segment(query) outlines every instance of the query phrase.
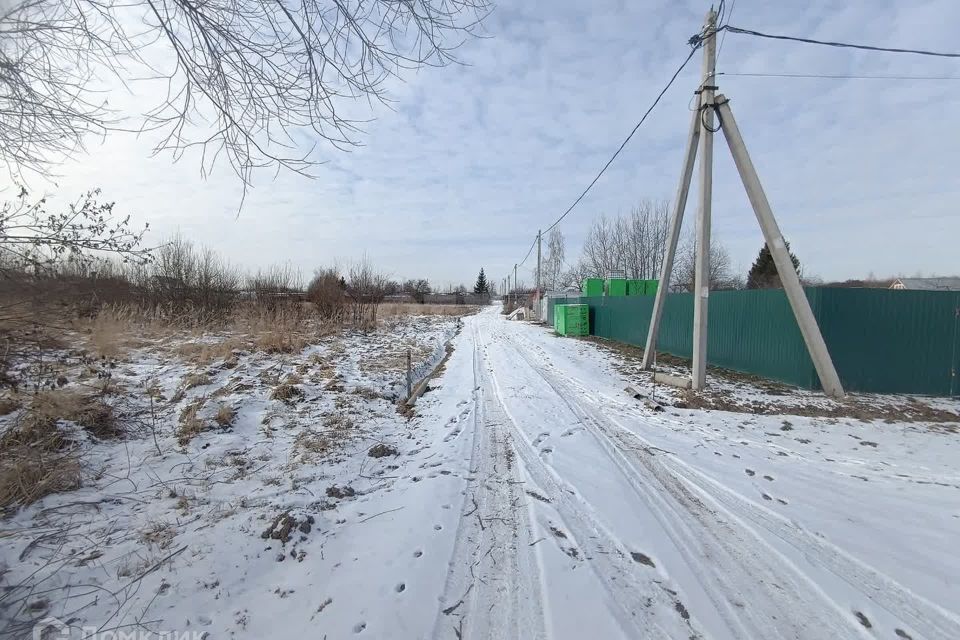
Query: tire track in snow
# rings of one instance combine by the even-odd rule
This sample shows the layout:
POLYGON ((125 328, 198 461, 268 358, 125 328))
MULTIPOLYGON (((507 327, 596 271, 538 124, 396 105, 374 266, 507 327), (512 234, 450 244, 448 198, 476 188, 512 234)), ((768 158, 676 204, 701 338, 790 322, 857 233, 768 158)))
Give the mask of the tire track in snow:
MULTIPOLYGON (((628 637, 645 638, 675 638, 694 639, 703 637, 679 601, 657 573, 652 573, 630 557, 629 551, 597 520, 590 506, 541 459, 537 451, 526 438, 504 402, 496 375, 492 368, 485 368, 481 375, 480 389, 484 397, 490 397, 485 410, 492 416, 502 417, 509 424, 515 447, 527 474, 549 501, 587 560, 589 566, 605 589, 613 611, 621 627, 628 637)), ((477 328, 477 345, 483 344, 482 335, 477 328)), ((492 420, 493 426, 503 424, 498 420, 492 420)))
MULTIPOLYGON (((823 567, 858 591, 881 608, 906 623, 923 636, 932 640, 955 640, 960 637, 960 622, 955 615, 919 596, 893 579, 851 556, 838 547, 820 538, 708 476, 671 454, 654 457, 651 451, 652 444, 611 417, 579 405, 600 432, 599 437, 611 439, 616 449, 650 469, 662 481, 682 493, 690 493, 691 488, 736 516, 749 521, 793 547, 811 562, 823 567)), ((533 366, 522 346, 518 351, 525 361, 564 399, 578 395, 590 398, 591 393, 588 388, 574 378, 569 381, 570 390, 562 391, 563 384, 533 366)), ((781 556, 793 572, 803 572, 771 547, 770 552, 781 556)), ((546 358, 546 354, 524 337, 519 339, 541 352, 541 357, 546 358)))
POLYGON ((469 478, 457 531, 453 554, 433 632, 433 638, 483 639, 490 638, 519 638, 541 640, 546 637, 539 565, 531 548, 532 528, 513 449, 502 423, 487 414, 483 390, 479 383, 476 329, 474 329, 474 385, 473 436, 469 478))
POLYGON ((675 547, 686 560, 733 637, 798 638, 866 637, 863 629, 785 557, 736 519, 708 505, 660 463, 649 448, 621 440, 616 430, 611 429, 605 416, 577 401, 578 390, 572 389, 545 373, 533 362, 519 340, 514 340, 521 360, 549 386, 561 401, 587 428, 638 496, 648 506, 675 547))

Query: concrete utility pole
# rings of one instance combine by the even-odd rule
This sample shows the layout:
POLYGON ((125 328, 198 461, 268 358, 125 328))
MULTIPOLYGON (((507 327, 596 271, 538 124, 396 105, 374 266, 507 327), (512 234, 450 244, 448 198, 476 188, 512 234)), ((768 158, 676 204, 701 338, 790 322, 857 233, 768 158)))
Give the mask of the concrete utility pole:
POLYGON ((709 259, 710 252, 713 132, 722 130, 740 176, 774 261, 790 305, 824 390, 828 395, 838 398, 844 396, 844 390, 792 262, 788 251, 726 98, 715 94, 715 43, 716 13, 711 9, 707 16, 704 28, 704 65, 702 83, 698 90, 699 105, 693 116, 678 189, 671 217, 668 241, 660 273, 660 281, 653 308, 642 365, 646 369, 651 369, 655 361, 658 332, 668 292, 675 254, 698 149, 701 155, 700 176, 701 197, 696 232, 697 243, 694 291, 693 362, 692 389, 704 389, 707 359, 707 328, 710 268, 709 259), (714 129, 714 112, 720 117, 714 129))
POLYGON ((642 362, 642 369, 649 369, 654 366, 658 332, 668 291, 686 205, 695 164, 701 127, 699 110, 695 110, 692 116, 691 126, 681 172, 681 178, 670 219, 670 229, 665 253, 661 267, 659 284, 655 297, 654 305, 642 362))
POLYGON ((777 271, 824 390, 831 397, 842 397, 845 393, 793 264, 783 238, 731 110, 727 99, 721 95, 716 97, 716 101, 724 135, 769 249, 776 265, 777 271))
POLYGON ((716 48, 716 14, 712 8, 707 13, 704 29, 705 34, 703 72, 700 99, 700 114, 703 128, 700 140, 700 204, 697 217, 694 295, 694 312, 692 386, 695 391, 705 388, 708 338, 708 307, 710 283, 710 250, 713 154, 714 91, 716 48))
POLYGON ((514 269, 514 305, 516 305, 518 301, 517 282, 517 268, 518 266, 515 262, 514 269))
POLYGON ((538 229, 537 244, 537 261, 536 284, 536 303, 535 316, 539 321, 540 301, 541 273, 541 245, 542 231, 538 229))

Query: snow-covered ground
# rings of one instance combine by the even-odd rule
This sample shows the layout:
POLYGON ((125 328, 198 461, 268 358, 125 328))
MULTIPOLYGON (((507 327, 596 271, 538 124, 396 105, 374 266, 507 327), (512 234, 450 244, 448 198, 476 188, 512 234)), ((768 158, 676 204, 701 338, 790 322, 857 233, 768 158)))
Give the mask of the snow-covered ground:
MULTIPOLYGON (((956 423, 897 422, 831 415, 814 417, 678 408, 658 412, 623 392, 628 384, 647 397, 653 391, 645 374, 631 373, 615 355, 588 341, 559 338, 536 324, 506 321, 493 307, 464 320, 449 359, 408 420, 393 405, 408 340, 424 369, 438 360, 455 321, 386 328, 373 344, 367 335, 332 339, 277 364, 276 357, 242 355, 234 368, 210 367, 209 383, 183 391, 177 409, 208 393, 237 406, 230 429, 203 432, 181 448, 169 428, 162 433, 159 455, 150 437, 96 445, 105 462, 101 479, 74 492, 52 495, 0 522, 0 616, 61 618, 82 638, 81 627, 226 638, 871 638, 953 640, 960 638, 960 453, 956 423), (285 401, 270 399, 271 389, 295 372, 300 395, 285 401)), ((119 368, 131 381, 157 377, 167 399, 175 396, 186 369, 145 352, 119 368)), ((957 412, 958 401, 938 400, 936 409, 957 412)))

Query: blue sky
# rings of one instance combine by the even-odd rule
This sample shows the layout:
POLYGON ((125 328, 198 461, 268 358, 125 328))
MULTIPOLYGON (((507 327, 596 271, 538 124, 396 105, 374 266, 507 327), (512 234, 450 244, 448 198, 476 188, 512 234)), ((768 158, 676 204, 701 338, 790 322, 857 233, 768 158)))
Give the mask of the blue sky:
MULTIPOLYGON (((480 266, 497 282, 523 256, 538 228, 549 226, 595 175, 689 51, 687 39, 700 28, 708 4, 664 1, 501 1, 485 25, 486 38, 470 41, 458 51, 464 65, 422 70, 391 84, 392 109, 376 106, 359 148, 347 153, 321 147, 325 161, 312 180, 289 174, 260 173, 238 217, 241 187, 226 165, 202 180, 195 157, 188 155, 175 164, 168 155, 150 156, 151 139, 116 133, 61 169, 56 182, 31 187, 70 197, 95 185, 136 221, 150 221, 156 239, 177 230, 250 268, 288 260, 308 273, 320 265, 349 262, 365 254, 395 278, 426 277, 439 284, 473 281, 480 266)), ((957 115, 960 111, 960 81, 898 81, 754 78, 730 76, 717 79, 733 108, 780 225, 808 273, 832 280, 868 275, 960 274, 960 193, 957 115)), ((738 0, 730 23, 757 30, 892 46, 954 50, 960 7, 956 0, 805 2, 738 0)), ((641 198, 673 198, 689 121, 688 105, 700 72, 699 53, 614 165, 562 225, 570 257, 576 256, 589 223, 598 215, 625 212, 641 198)), ((960 61, 854 51, 769 41, 728 33, 719 56, 718 71, 960 76, 960 61)), ((745 273, 763 241, 721 137, 716 140, 713 219, 715 236, 729 249, 735 267, 745 273)))

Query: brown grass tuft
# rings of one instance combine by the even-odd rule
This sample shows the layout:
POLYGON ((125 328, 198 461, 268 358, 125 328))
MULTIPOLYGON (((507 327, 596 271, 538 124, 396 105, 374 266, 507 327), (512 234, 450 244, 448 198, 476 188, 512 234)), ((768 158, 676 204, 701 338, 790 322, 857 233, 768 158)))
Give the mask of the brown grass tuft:
POLYGON ((317 457, 327 454, 330 450, 333 444, 330 438, 322 432, 311 429, 305 429, 298 433, 294 441, 292 456, 301 462, 307 462, 317 457))
POLYGON ((225 368, 232 368, 236 366, 237 361, 234 351, 244 351, 247 346, 244 341, 236 337, 231 337, 215 343, 203 342, 186 342, 178 344, 173 350, 174 354, 180 358, 199 366, 207 366, 219 360, 223 360, 225 368))
POLYGON ((8 415, 21 407, 21 402, 16 398, 9 396, 0 396, 0 416, 8 415))
POLYGON ((96 397, 87 397, 71 392, 59 390, 39 393, 33 397, 30 404, 0 439, 0 507, 5 509, 18 505, 26 505, 52 493, 79 488, 81 481, 81 469, 77 451, 70 446, 72 441, 60 425, 60 421, 73 421, 99 438, 111 437, 119 434, 112 408, 96 397))
POLYGON ((184 378, 182 386, 185 390, 197 387, 211 384, 211 379, 206 373, 193 373, 188 375, 184 378))
POLYGON ((114 309, 105 309, 98 314, 91 324, 89 340, 90 345, 97 354, 110 358, 115 358, 121 355, 127 343, 126 333, 130 323, 124 321, 114 309))
POLYGON ((81 469, 78 457, 75 451, 48 451, 41 447, 24 446, 10 447, 4 445, 2 458, 0 458, 0 510, 5 510, 19 505, 26 506, 50 494, 79 488, 81 484, 81 469))
POLYGON ((290 403, 294 402, 303 396, 303 391, 298 387, 286 382, 284 382, 274 388, 271 394, 271 399, 284 401, 290 403))
POLYGON ((378 314, 381 318, 399 317, 406 316, 437 315, 459 317, 476 314, 480 307, 469 305, 418 304, 414 303, 385 303, 380 306, 378 314))
POLYGON ((225 404, 221 404, 218 409, 213 420, 222 428, 229 427, 233 422, 236 416, 236 410, 231 405, 225 404))
POLYGON ((176 433, 178 442, 181 446, 185 446, 196 436, 208 429, 208 425, 198 417, 198 413, 202 408, 205 402, 206 398, 200 398, 187 405, 180 413, 178 427, 176 433))

